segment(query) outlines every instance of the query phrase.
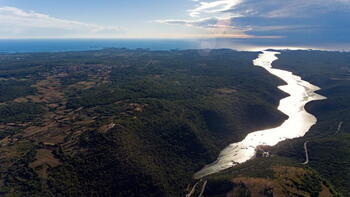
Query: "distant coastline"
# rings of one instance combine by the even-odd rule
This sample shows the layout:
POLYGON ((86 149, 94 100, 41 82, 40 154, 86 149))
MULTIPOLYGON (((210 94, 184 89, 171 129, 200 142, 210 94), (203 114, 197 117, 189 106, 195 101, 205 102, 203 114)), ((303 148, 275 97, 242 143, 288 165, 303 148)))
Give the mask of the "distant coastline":
POLYGON ((52 52, 88 51, 95 50, 99 50, 109 48, 145 49, 156 50, 172 50, 179 49, 177 50, 194 49, 214 49, 227 48, 242 51, 260 51, 272 48, 278 50, 289 49, 294 50, 298 49, 302 50, 306 50, 310 49, 317 50, 344 51, 350 50, 341 46, 330 48, 326 46, 322 47, 292 46, 278 46, 280 45, 272 46, 264 45, 264 42, 259 45, 254 45, 246 40, 245 41, 232 39, 0 39, 0 54, 13 53, 29 53, 52 52))
POLYGON ((182 49, 194 49, 198 48, 196 42, 192 40, 180 40, 170 39, 166 40, 162 39, 0 39, 0 53, 25 53, 48 52, 59 52, 78 51, 82 51, 99 50, 109 48, 122 48, 135 49, 140 48, 144 49, 159 50, 182 49))

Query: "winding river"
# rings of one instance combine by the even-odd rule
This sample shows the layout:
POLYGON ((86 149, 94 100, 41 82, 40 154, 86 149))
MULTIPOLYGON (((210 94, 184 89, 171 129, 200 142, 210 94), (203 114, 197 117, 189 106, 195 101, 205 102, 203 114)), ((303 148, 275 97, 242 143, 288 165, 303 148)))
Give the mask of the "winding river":
POLYGON ((290 117, 279 126, 275 128, 264 130, 255 131, 247 135, 245 139, 240 142, 231 144, 222 151, 216 161, 211 164, 207 165, 201 170, 193 175, 196 180, 211 174, 216 173, 244 162, 254 157, 258 145, 265 145, 274 146, 279 142, 285 140, 304 136, 305 134, 317 121, 316 117, 306 111, 304 107, 309 101, 322 100, 327 98, 314 92, 320 89, 318 86, 313 85, 290 72, 284 70, 272 68, 272 63, 279 58, 276 57, 280 52, 267 51, 263 51, 253 62, 255 66, 261 67, 265 69, 270 73, 284 80, 288 84, 277 87, 291 96, 281 99, 277 109, 290 117))

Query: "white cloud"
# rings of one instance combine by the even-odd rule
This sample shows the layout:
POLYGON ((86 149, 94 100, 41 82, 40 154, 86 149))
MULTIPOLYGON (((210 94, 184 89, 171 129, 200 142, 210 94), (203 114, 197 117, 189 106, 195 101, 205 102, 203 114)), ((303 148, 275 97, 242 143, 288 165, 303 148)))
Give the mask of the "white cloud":
POLYGON ((201 38, 256 38, 280 38, 280 36, 255 36, 246 34, 245 32, 251 30, 251 27, 243 28, 238 28, 232 25, 232 20, 235 18, 223 18, 213 17, 209 17, 207 18, 200 19, 194 20, 159 20, 158 22, 167 24, 184 25, 192 27, 201 28, 204 30, 202 34, 197 34, 196 37, 201 38))
POLYGON ((242 16, 255 16, 271 18, 275 18, 298 17, 296 18, 304 17, 308 17, 312 16, 326 13, 341 9, 348 8, 350 4, 350 0, 296 0, 291 1, 271 0, 245 0, 241 4, 232 9, 225 11, 231 14, 236 13, 246 13, 242 16), (248 10, 251 12, 244 12, 248 10))
POLYGON ((121 34, 122 32, 121 28, 113 26, 103 26, 99 25, 80 22, 78 21, 62 19, 50 16, 45 14, 39 13, 32 11, 25 11, 18 8, 12 7, 0 7, 0 37, 7 38, 11 37, 18 38, 25 38, 46 37, 48 34, 51 37, 95 37, 116 36, 121 34))
MULTIPOLYGON (((317 34, 321 37, 332 32, 327 32, 330 26, 339 28, 333 31, 340 30, 339 27, 346 24, 350 15, 350 0, 294 0, 290 1, 276 0, 218 0, 207 2, 203 2, 202 0, 198 0, 196 6, 188 12, 191 17, 197 17, 196 20, 189 19, 179 20, 163 20, 158 22, 177 25, 184 25, 196 28, 201 28, 205 31, 211 31, 215 35, 220 34, 232 34, 239 35, 243 38, 278 38, 285 37, 298 39, 307 34, 317 34)), ((341 29, 349 29, 347 28, 341 27, 341 29)))
POLYGON ((242 0, 217 0, 219 1, 207 2, 199 2, 199 5, 195 8, 189 11, 190 16, 194 17, 198 17, 203 13, 213 13, 222 12, 231 9, 242 2, 242 0))

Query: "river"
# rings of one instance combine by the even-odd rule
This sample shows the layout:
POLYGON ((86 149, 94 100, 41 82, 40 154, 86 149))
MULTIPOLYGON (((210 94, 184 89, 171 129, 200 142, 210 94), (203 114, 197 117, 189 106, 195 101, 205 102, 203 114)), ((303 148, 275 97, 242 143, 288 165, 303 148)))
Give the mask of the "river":
POLYGON ((326 98, 314 92, 321 89, 320 88, 303 80, 299 76, 295 75, 291 72, 279 69, 272 68, 272 63, 279 58, 277 57, 280 52, 267 51, 263 51, 253 62, 254 65, 264 68, 270 73, 280 78, 288 84, 277 87, 281 90, 291 95, 280 100, 278 109, 289 117, 280 126, 270 129, 256 131, 247 135, 245 139, 239 142, 231 144, 223 150, 221 152, 216 161, 207 165, 198 172, 194 174, 194 179, 199 179, 208 175, 219 172, 244 162, 254 157, 258 145, 265 145, 274 146, 279 142, 285 140, 304 136, 317 121, 316 117, 306 111, 304 107, 308 102, 326 99, 326 98))

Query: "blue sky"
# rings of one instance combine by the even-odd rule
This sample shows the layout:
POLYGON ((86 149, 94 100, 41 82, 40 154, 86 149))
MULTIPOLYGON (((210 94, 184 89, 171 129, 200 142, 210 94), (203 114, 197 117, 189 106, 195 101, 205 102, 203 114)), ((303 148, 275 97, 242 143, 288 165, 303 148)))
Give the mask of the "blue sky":
POLYGON ((25 37, 92 37, 104 38, 105 37, 130 38, 148 37, 152 38, 163 37, 181 37, 180 34, 190 34, 194 32, 193 28, 161 24, 156 20, 169 18, 180 19, 188 17, 187 9, 195 5, 195 2, 188 0, 180 0, 176 1, 164 0, 99 0, 62 0, 58 1, 46 0, 0 0, 0 37, 25 37), (73 28, 74 24, 68 25, 69 22, 79 22, 73 28), (34 14, 41 14, 46 16, 39 17, 34 14), (24 13, 18 13, 19 11, 24 13))
POLYGON ((318 43, 329 44, 339 44, 350 43, 350 0, 208 0, 85 0, 62 0, 58 1, 48 0, 0 0, 0 38, 220 38, 233 40, 250 44, 259 43, 263 45, 314 45, 318 43))

